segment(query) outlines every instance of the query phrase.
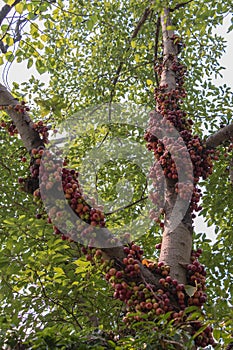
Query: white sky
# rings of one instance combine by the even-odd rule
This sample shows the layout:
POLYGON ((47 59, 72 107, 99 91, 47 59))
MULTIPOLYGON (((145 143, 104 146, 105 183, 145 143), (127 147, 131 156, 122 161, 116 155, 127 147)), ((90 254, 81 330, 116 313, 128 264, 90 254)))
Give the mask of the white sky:
MULTIPOLYGON (((230 24, 230 16, 225 18, 223 26, 219 26, 216 30, 217 33, 223 35, 227 41, 227 46, 226 50, 221 61, 221 65, 226 68, 222 73, 224 78, 213 81, 214 83, 220 85, 224 83, 233 89, 233 31, 227 34, 226 31, 230 24)), ((19 83, 27 80, 32 74, 45 82, 48 80, 46 74, 40 75, 33 69, 28 70, 26 67, 26 63, 17 63, 13 62, 8 72, 7 77, 7 81, 10 87, 12 86, 12 82, 15 81, 19 83)), ((195 232, 205 232, 209 238, 214 239, 214 227, 207 227, 204 222, 202 217, 198 217, 195 221, 195 232)), ((2 74, 4 66, 0 66, 0 79, 2 82, 2 74)), ((0 9, 4 3, 0 0, 0 9)))

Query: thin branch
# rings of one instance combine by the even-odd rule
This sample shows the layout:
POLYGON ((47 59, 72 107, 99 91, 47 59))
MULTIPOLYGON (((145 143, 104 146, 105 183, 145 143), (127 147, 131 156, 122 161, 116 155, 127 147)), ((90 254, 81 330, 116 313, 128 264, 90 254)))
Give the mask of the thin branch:
MULTIPOLYGON (((134 38, 136 38, 136 37, 142 26, 145 22, 151 12, 151 10, 150 8, 146 8, 143 14, 133 32, 129 40, 129 44, 131 43, 134 38)), ((113 80, 113 87, 111 91, 110 98, 110 103, 112 102, 115 91, 115 87, 119 79, 120 74, 124 63, 124 61, 121 61, 116 71, 115 76, 113 80)), ((126 51, 127 53, 130 49, 130 46, 129 46, 126 51)))
POLYGON ((162 341, 165 343, 171 344, 175 345, 175 348, 178 349, 185 349, 183 344, 182 344, 179 342, 173 340, 163 339, 162 341))
POLYGON ((207 148, 215 148, 224 142, 230 140, 232 137, 233 139, 233 123, 222 128, 215 133, 211 135, 207 138, 206 143, 207 148))
POLYGON ((4 168, 11 174, 12 174, 11 171, 11 170, 8 166, 7 167, 1 159, 0 161, 0 165, 4 168))
MULTIPOLYGON (((2 41, 5 37, 7 35, 8 31, 10 28, 13 22, 14 18, 14 15, 11 19, 11 20, 8 25, 7 29, 5 30, 5 34, 4 32, 1 38, 0 37, 0 41, 3 45, 2 41)), ((7 48, 8 48, 8 47, 6 44, 7 48)))
POLYGON ((15 34, 14 43, 15 43, 21 40, 22 37, 21 32, 21 28, 20 26, 25 22, 27 22, 27 19, 26 18, 22 19, 19 18, 17 22, 15 30, 15 34))
POLYGON ((189 1, 182 3, 178 4, 173 8, 168 9, 171 11, 169 12, 173 12, 178 9, 183 7, 193 1, 194 0, 189 0, 189 1))
POLYGON ((130 42, 136 37, 142 26, 145 22, 151 12, 151 9, 150 8, 146 8, 143 15, 142 16, 139 21, 131 36, 130 41, 130 42))
POLYGON ((81 325, 74 314, 73 310, 71 311, 68 310, 63 304, 58 301, 55 300, 48 295, 44 286, 39 275, 38 274, 36 270, 34 270, 34 272, 36 275, 39 281, 39 283, 41 287, 42 293, 44 296, 44 298, 50 301, 56 305, 60 307, 64 310, 65 310, 68 315, 71 315, 75 322, 82 331, 82 327, 81 325))
POLYGON ((121 207, 111 212, 105 213, 105 216, 108 216, 117 212, 124 210, 133 206, 149 198, 148 197, 147 195, 146 197, 142 197, 138 200, 123 207, 121 207))

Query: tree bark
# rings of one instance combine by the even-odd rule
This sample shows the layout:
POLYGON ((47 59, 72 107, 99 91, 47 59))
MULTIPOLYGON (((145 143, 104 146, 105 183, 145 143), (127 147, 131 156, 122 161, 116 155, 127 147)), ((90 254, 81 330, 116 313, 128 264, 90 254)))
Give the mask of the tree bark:
POLYGON ((206 143, 207 148, 215 148, 220 145, 226 141, 230 141, 230 139, 233 139, 233 123, 230 124, 222 128, 215 133, 211 135, 207 138, 206 143))
POLYGON ((0 84, 0 105, 9 106, 6 112, 11 118, 17 129, 19 133, 23 143, 29 154, 33 148, 37 148, 44 145, 42 141, 38 132, 34 130, 33 125, 34 124, 30 118, 27 112, 22 113, 15 111, 14 107, 20 102, 10 94, 6 87, 0 84))
MULTIPOLYGON (((174 180, 166 179, 165 208, 165 224, 163 234, 161 251, 159 261, 164 263, 170 266, 170 274, 173 279, 177 279, 179 283, 186 284, 186 271, 183 266, 190 263, 191 252, 192 248, 192 222, 190 210, 187 211, 185 219, 175 229, 171 231, 170 226, 170 216, 176 202, 177 196, 175 189, 175 185, 174 180)), ((164 9, 161 19, 162 34, 163 42, 163 66, 161 76, 160 87, 166 86, 166 91, 169 92, 176 89, 176 78, 175 71, 171 69, 174 60, 178 61, 177 57, 178 51, 177 46, 174 42, 174 32, 172 29, 172 24, 169 11, 168 9, 164 9)))

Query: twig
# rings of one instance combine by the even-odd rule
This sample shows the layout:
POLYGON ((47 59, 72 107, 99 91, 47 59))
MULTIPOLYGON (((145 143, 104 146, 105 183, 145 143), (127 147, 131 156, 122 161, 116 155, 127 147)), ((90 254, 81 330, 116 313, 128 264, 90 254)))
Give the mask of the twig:
POLYGON ((173 8, 168 9, 171 11, 169 12, 173 12, 178 9, 185 6, 186 5, 193 1, 194 0, 189 0, 189 1, 182 3, 178 4, 173 8))
POLYGON ((117 212, 124 210, 133 206, 149 198, 148 197, 147 195, 146 197, 142 197, 138 200, 123 207, 121 207, 111 212, 105 213, 105 216, 108 216, 117 212))
POLYGON ((162 341, 165 343, 167 343, 175 345, 175 348, 178 349, 184 349, 184 345, 179 342, 173 340, 163 339, 162 341))
POLYGON ((0 165, 4 168, 11 174, 12 174, 11 171, 12 170, 1 161, 3 160, 0 160, 0 165))
POLYGON ((37 271, 34 270, 34 272, 36 275, 39 281, 41 287, 42 293, 44 296, 44 298, 52 302, 56 305, 60 307, 68 313, 66 314, 70 314, 73 318, 75 322, 82 331, 82 327, 81 325, 78 321, 74 314, 73 310, 71 311, 70 311, 62 304, 47 295, 47 294, 44 286, 39 275, 38 275, 37 271))
MULTIPOLYGON (((151 12, 151 10, 150 8, 146 8, 143 14, 133 32, 129 40, 129 45, 135 37, 136 37, 142 26, 145 22, 151 12)), ((110 98, 110 103, 112 102, 114 95, 115 91, 115 87, 119 79, 120 74, 124 63, 124 61, 120 61, 120 63, 116 71, 115 76, 112 83, 113 83, 113 87, 111 91, 110 98)), ((130 49, 130 46, 128 46, 128 48, 126 50, 127 53, 130 49)))
POLYGON ((130 42, 136 37, 142 26, 145 22, 151 12, 151 9, 150 8, 146 8, 143 15, 142 16, 139 21, 131 36, 130 42))

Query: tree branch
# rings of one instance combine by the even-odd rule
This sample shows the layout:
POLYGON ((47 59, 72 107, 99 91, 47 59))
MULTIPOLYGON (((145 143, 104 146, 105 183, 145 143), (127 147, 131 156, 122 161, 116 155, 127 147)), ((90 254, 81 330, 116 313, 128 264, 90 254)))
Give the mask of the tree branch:
MULTIPOLYGON (((129 40, 129 45, 135 37, 136 37, 142 26, 145 22, 151 12, 151 10, 150 8, 146 8, 143 14, 133 32, 129 40)), ((111 91, 110 100, 111 103, 112 101, 115 91, 115 87, 119 79, 119 77, 123 67, 124 61, 121 61, 116 71, 115 78, 114 76, 113 83, 113 87, 111 91)), ((130 47, 128 47, 126 51, 127 52, 129 51, 130 47)))
POLYGON ((224 142, 230 140, 232 137, 233 139, 233 123, 232 123, 219 130, 215 133, 211 135, 207 138, 206 143, 207 148, 215 148, 224 142))
POLYGON ((108 216, 120 211, 127 209, 149 198, 148 197, 148 196, 144 197, 141 197, 140 199, 133 202, 125 206, 119 208, 110 212, 105 213, 105 216, 108 216))
POLYGON ((150 8, 146 8, 143 14, 134 30, 131 36, 130 41, 130 42, 136 37, 142 26, 145 22, 151 12, 151 9, 150 8))
POLYGON ((171 11, 169 12, 173 12, 178 9, 185 6, 186 5, 193 1, 194 0, 189 0, 189 1, 182 3, 178 4, 173 8, 168 9, 171 11))
POLYGON ((3 21, 9 13, 13 7, 19 3, 20 1, 21 3, 21 0, 17 0, 11 5, 4 5, 0 11, 0 25, 1 25, 3 21))
MULTIPOLYGON (((39 134, 33 127, 33 123, 29 116, 27 112, 20 113, 14 110, 14 108, 8 108, 7 113, 11 118, 17 129, 21 137, 23 143, 29 154, 33 148, 37 148, 43 146, 43 142, 39 134)), ((10 94, 6 87, 0 84, 0 105, 5 105, 14 107, 20 102, 10 94)))

